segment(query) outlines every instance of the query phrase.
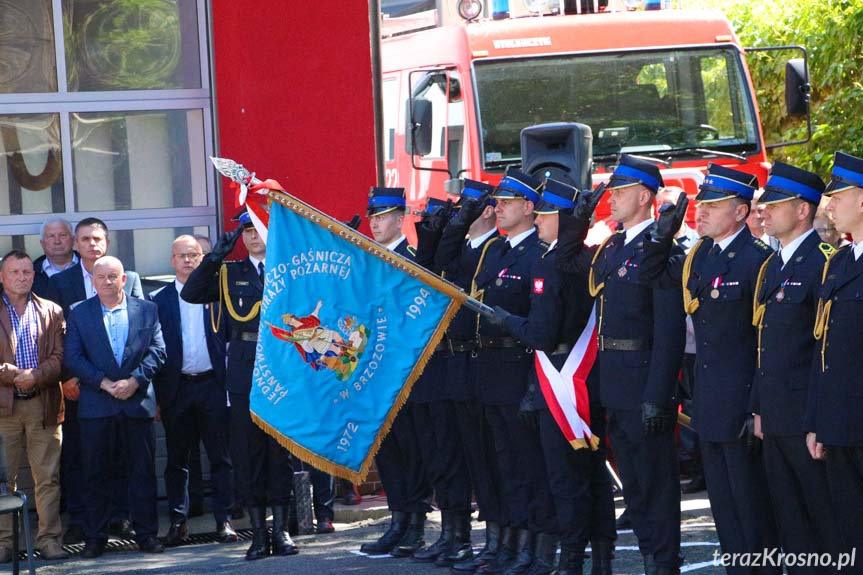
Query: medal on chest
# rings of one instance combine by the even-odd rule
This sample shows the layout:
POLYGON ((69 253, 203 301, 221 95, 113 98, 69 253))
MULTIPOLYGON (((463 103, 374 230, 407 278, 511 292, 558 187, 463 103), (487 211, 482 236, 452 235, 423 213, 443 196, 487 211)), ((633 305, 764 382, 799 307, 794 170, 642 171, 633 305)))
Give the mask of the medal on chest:
POLYGON ((722 276, 717 276, 711 283, 712 288, 710 292, 710 297, 713 299, 718 299, 720 294, 719 287, 722 282, 722 276))

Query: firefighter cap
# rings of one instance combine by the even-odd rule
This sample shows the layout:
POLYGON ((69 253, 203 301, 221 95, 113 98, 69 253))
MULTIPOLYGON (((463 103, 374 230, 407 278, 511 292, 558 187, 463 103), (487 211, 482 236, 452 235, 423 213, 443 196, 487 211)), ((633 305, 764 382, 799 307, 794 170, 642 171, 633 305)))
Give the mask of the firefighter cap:
POLYGON ((493 193, 492 198, 497 199, 523 199, 538 203, 540 199, 539 190, 542 184, 540 180, 517 169, 512 168, 507 170, 506 174, 493 193))
POLYGON ((758 186, 757 177, 751 174, 712 163, 710 163, 695 200, 699 202, 709 203, 739 197, 751 201, 758 186))
POLYGON ((543 189, 541 200, 537 205, 534 211, 537 214, 551 214, 558 213, 562 210, 571 210, 575 205, 575 199, 578 193, 577 189, 565 183, 552 179, 546 179, 543 189))
POLYGON ((831 180, 823 194, 829 196, 833 194, 852 187, 859 187, 863 188, 863 159, 841 152, 836 151, 834 157, 834 162, 831 174, 831 180))
POLYGON ((398 210, 404 211, 406 207, 405 191, 404 188, 370 187, 367 209, 367 216, 380 215, 398 210))
POLYGON ((614 171, 607 187, 610 190, 622 188, 638 184, 643 185, 655 194, 659 188, 664 186, 664 182, 658 166, 651 162, 633 157, 624 153, 620 158, 619 164, 614 171))
POLYGON ((825 185, 822 179, 816 174, 776 160, 773 165, 764 188, 764 192, 757 201, 762 204, 772 204, 795 199, 802 199, 815 205, 819 204, 825 185))

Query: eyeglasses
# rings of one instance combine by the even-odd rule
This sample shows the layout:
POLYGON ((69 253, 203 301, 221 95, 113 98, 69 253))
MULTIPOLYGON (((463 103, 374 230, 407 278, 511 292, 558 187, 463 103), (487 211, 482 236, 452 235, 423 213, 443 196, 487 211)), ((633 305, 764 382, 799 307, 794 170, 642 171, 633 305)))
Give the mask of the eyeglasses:
POLYGON ((195 260, 202 257, 202 253, 191 252, 187 253, 174 253, 173 256, 179 259, 184 260, 186 259, 191 260, 195 260))

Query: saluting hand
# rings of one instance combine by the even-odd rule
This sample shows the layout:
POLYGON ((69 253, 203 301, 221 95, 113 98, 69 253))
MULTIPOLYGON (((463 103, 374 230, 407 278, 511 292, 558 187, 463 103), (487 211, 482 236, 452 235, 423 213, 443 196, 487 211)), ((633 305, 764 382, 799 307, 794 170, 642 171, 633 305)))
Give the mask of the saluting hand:
POLYGON ((684 220, 687 210, 689 200, 685 192, 680 192, 676 204, 665 203, 659 209, 659 216, 652 229, 651 236, 654 240, 671 242, 671 241, 680 228, 684 220))
POLYGON ((597 207, 601 201, 607 189, 607 183, 603 182, 593 191, 582 191, 579 195, 573 213, 574 217, 583 221, 589 221, 592 217, 597 207))
POLYGON ((231 232, 225 233, 221 236, 211 252, 213 256, 221 260, 228 256, 235 246, 239 238, 242 234, 243 226, 240 226, 231 232))

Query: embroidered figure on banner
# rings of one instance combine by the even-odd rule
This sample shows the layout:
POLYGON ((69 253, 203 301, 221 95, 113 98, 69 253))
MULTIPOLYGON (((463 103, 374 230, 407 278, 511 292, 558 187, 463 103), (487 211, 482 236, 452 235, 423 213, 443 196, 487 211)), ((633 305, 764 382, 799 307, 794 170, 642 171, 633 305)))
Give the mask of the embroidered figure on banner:
POLYGON ((281 328, 268 323, 272 334, 280 340, 293 343, 303 360, 315 371, 323 369, 332 370, 338 381, 347 381, 355 370, 366 347, 370 333, 369 329, 354 316, 346 316, 338 320, 338 330, 322 326, 318 315, 324 302, 318 301, 314 310, 309 316, 301 317, 288 313, 282 315, 282 320, 287 327, 281 328))

